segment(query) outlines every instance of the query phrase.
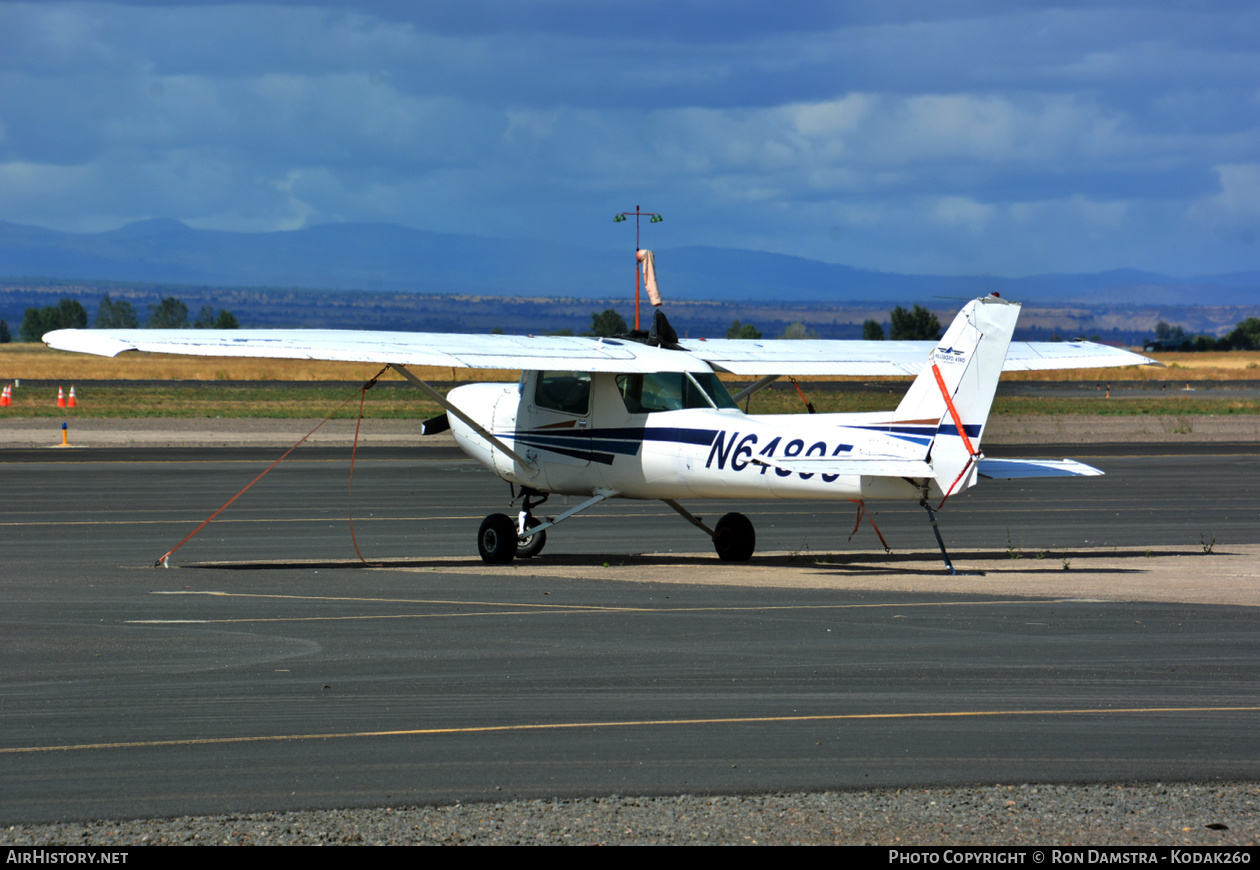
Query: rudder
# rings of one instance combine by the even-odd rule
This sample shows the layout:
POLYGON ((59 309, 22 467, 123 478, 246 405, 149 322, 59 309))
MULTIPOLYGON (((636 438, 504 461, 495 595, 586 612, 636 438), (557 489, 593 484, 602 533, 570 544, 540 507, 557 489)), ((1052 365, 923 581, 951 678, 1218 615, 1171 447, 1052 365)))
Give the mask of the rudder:
POLYGON ((913 383, 894 414, 894 425, 932 425, 936 429, 927 455, 942 493, 946 497, 972 485, 976 479, 976 457, 1021 306, 993 295, 970 301, 959 313, 930 354, 927 364, 913 383))

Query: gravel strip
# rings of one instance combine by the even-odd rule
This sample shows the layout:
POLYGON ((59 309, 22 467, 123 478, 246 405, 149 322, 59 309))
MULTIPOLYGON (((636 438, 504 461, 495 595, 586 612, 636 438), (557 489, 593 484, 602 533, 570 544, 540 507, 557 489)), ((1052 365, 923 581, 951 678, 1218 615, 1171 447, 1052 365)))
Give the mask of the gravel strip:
POLYGON ((616 797, 575 800, 539 800, 445 806, 262 813, 143 821, 72 823, 9 827, 1 837, 8 846, 238 845, 399 844, 463 845, 650 844, 768 845, 783 844, 961 846, 1068 846, 1225 846, 1254 845, 1260 832, 1260 784, 1158 784, 1127 785, 1032 785, 743 796, 616 797))

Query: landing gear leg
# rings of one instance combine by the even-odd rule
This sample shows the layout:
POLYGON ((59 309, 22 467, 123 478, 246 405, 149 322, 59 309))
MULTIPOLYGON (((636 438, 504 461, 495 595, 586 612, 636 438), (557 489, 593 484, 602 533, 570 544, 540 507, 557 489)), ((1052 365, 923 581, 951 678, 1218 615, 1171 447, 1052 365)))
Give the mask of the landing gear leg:
POLYGON ((516 532, 520 538, 516 551, 516 557, 526 559, 531 558, 539 554, 545 546, 547 537, 546 531, 539 531, 531 535, 527 535, 528 530, 540 525, 542 521, 533 516, 532 509, 540 505, 547 500, 549 494, 540 494, 528 489, 523 492, 522 509, 518 515, 516 532), (536 500, 531 502, 531 496, 542 495, 536 500))
MULTIPOLYGON (((518 546, 530 550, 529 555, 534 555, 542 549, 546 530, 572 516, 618 493, 613 490, 601 490, 588 499, 554 517, 541 521, 530 514, 528 508, 540 504, 544 497, 531 505, 526 499, 527 510, 518 515, 518 521, 523 520, 524 526, 518 527, 518 522, 503 514, 494 514, 484 519, 478 534, 478 549, 482 559, 489 564, 509 564, 520 552, 518 546), (533 531, 526 536, 525 531, 533 531)), ((542 495, 533 491, 532 496, 542 495)))
POLYGON ((712 530, 701 519, 693 515, 673 499, 663 499, 664 502, 689 522, 699 528, 711 537, 720 559, 724 561, 749 561, 755 549, 755 530, 750 520, 740 513, 728 513, 719 520, 712 530))

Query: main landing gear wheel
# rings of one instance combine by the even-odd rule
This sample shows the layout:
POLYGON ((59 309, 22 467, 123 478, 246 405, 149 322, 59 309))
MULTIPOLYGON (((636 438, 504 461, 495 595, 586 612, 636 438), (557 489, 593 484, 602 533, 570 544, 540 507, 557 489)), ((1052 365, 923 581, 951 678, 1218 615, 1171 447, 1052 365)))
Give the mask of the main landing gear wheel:
MULTIPOLYGON (((516 557, 523 559, 531 558, 539 554, 546 544, 547 534, 545 530, 528 536, 518 542, 516 550, 516 557)), ((531 516, 526 519, 526 528, 528 529, 541 524, 541 520, 531 516)))
POLYGON ((511 518, 502 514, 494 514, 487 517, 481 525, 478 535, 478 550, 483 561, 489 564, 506 564, 511 562, 516 555, 518 539, 515 524, 511 518))
POLYGON ((713 542, 719 558, 724 561, 744 562, 750 560, 755 548, 755 530, 750 520, 740 513, 727 513, 717 523, 714 531, 713 542))

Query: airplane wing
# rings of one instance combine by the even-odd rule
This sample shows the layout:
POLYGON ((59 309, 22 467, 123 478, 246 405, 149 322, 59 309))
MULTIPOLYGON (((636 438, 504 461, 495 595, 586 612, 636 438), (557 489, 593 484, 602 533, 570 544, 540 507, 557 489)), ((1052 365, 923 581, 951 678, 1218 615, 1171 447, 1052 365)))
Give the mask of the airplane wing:
POLYGON ((89 330, 69 329, 50 332, 42 340, 53 349, 111 356, 127 351, 204 356, 318 360, 479 369, 581 370, 591 372, 646 373, 665 371, 710 372, 708 363, 690 354, 670 351, 627 340, 565 336, 535 336, 335 330, 217 330, 188 329, 162 330, 89 330))
MULTIPOLYGON (((68 329, 46 333, 44 342, 55 349, 109 356, 128 351, 206 356, 317 360, 485 369, 578 370, 594 372, 643 373, 670 371, 706 372, 712 370, 746 376, 914 376, 920 372, 936 342, 690 339, 679 342, 686 352, 667 350, 624 339, 587 337, 355 331, 351 330, 88 330, 68 329)), ((1012 342, 1003 371, 1114 367, 1160 363, 1131 352, 1088 342, 1012 342)))
MULTIPOLYGON (((690 352, 710 363, 715 370, 745 376, 916 376, 922 369, 936 342, 874 341, 684 339, 679 343, 690 352)), ((1129 351, 1090 342, 1011 342, 1002 371, 1022 371, 1155 365, 1160 363, 1129 351)))

